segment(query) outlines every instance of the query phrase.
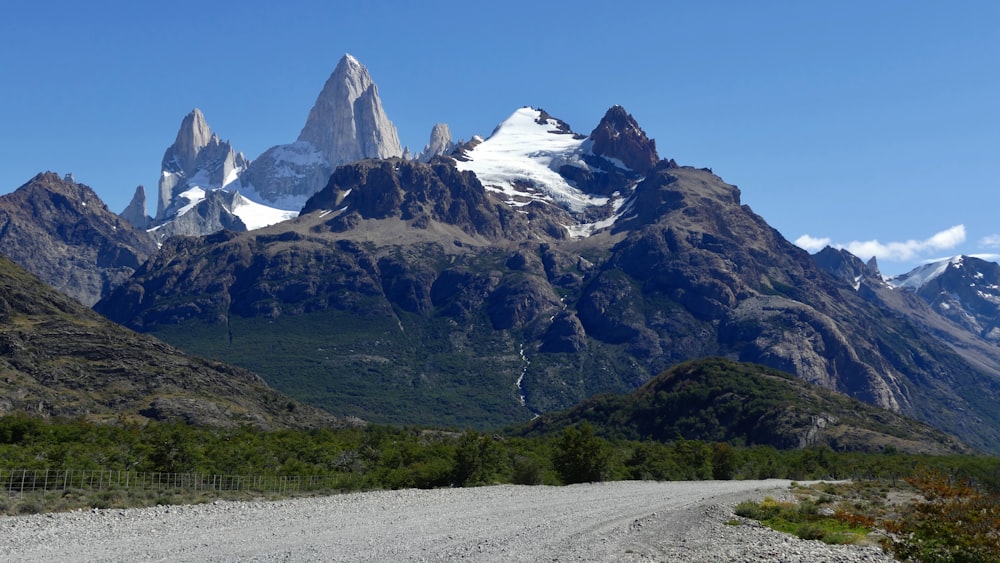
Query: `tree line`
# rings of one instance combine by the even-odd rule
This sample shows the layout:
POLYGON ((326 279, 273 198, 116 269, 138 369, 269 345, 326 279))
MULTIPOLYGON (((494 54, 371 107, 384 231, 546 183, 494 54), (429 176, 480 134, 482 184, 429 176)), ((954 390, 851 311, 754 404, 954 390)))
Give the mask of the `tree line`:
POLYGON ((339 475, 340 490, 355 490, 471 486, 503 483, 552 485, 611 480, 795 479, 903 479, 930 468, 1000 490, 1000 458, 985 456, 924 456, 886 451, 877 453, 837 452, 824 447, 790 450, 679 438, 666 442, 603 438, 586 421, 546 436, 524 437, 498 432, 370 425, 361 427, 263 431, 247 427, 227 429, 195 427, 181 423, 97 424, 82 420, 49 420, 18 414, 0 417, 0 464, 9 469, 115 469, 150 472, 243 475, 339 475))

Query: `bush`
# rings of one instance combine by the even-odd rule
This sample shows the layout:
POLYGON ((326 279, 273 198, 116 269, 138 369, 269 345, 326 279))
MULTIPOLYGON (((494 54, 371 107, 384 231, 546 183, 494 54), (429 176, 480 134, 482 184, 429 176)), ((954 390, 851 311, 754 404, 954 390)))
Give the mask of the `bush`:
POLYGON ((583 422, 579 428, 566 427, 557 442, 555 451, 553 455, 553 466, 565 484, 605 481, 611 477, 613 456, 613 451, 610 445, 604 440, 595 436, 593 426, 588 422, 583 422))
POLYGON ((906 480, 923 493, 925 500, 917 503, 897 518, 885 523, 886 528, 894 536, 884 541, 884 547, 902 560, 974 562, 985 561, 1000 561, 1000 494, 975 488, 968 484, 956 481, 938 473, 927 473, 906 480))
POLYGON ((795 535, 800 538, 806 540, 824 540, 826 533, 823 527, 816 523, 812 522, 807 522, 800 525, 797 529, 795 535))
POLYGON ((491 484, 498 481, 500 475, 506 471, 506 457, 505 452, 494 438, 474 432, 466 432, 460 439, 457 447, 453 478, 453 483, 457 486, 465 486, 491 484))
POLYGON ((526 485, 538 485, 542 483, 542 467, 538 460, 532 457, 519 455, 514 457, 512 464, 513 466, 512 479, 513 484, 526 485))

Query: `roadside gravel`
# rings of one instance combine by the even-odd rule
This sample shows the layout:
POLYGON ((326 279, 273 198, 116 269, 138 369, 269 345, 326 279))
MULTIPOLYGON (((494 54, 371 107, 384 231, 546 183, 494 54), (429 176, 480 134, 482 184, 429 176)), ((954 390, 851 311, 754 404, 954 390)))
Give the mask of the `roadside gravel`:
POLYGON ((621 482, 554 487, 499 486, 459 489, 381 491, 269 502, 215 502, 209 504, 122 510, 99 510, 0 518, 0 561, 90 561, 440 561, 464 559, 474 561, 676 561, 893 562, 876 547, 832 546, 783 535, 746 521, 732 526, 731 506, 743 500, 785 495, 789 481, 763 481, 653 482, 621 482))

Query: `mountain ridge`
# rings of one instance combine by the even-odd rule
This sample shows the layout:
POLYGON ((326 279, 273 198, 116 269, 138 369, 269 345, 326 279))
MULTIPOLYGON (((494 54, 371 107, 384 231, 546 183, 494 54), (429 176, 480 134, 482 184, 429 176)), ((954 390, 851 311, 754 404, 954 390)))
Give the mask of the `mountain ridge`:
POLYGON ((0 196, 0 252, 40 277, 52 286, 86 305, 92 305, 115 286, 125 281, 156 249, 156 243, 148 234, 134 227, 109 210, 90 187, 75 182, 70 175, 60 176, 51 171, 37 175, 13 192, 0 196))
POLYGON ((979 447, 997 449, 999 423, 984 402, 1000 393, 994 375, 973 365, 902 318, 889 318, 850 286, 823 271, 806 252, 791 244, 741 201, 739 189, 708 172, 661 160, 644 175, 624 176, 617 207, 588 184, 585 191, 566 169, 601 170, 583 159, 591 141, 540 110, 519 110, 514 131, 560 150, 502 152, 495 170, 524 169, 523 158, 545 174, 511 182, 472 169, 491 140, 429 164, 399 160, 371 160, 341 166, 298 219, 249 234, 185 241, 151 263, 97 307, 99 311, 134 328, 153 331, 231 362, 247 361, 269 322, 297 338, 295 351, 283 344, 297 363, 258 370, 281 389, 339 409, 353 392, 365 396, 366 406, 353 414, 368 419, 393 410, 403 423, 456 422, 427 418, 457 394, 479 405, 463 405, 463 425, 472 417, 504 424, 565 407, 595 393, 632 390, 673 364, 715 354, 789 371, 807 381, 932 422, 979 447), (318 348, 341 359, 339 364, 308 360, 302 355, 318 348), (300 334, 297 327, 324 326, 325 335, 300 334), (550 198, 551 186, 568 186, 566 198, 550 198), (982 415, 972 422, 959 415, 961 408, 982 415), (280 375, 291 370, 301 373, 308 383, 280 375), (574 234, 573 225, 592 224, 595 228, 574 234), (368 394, 381 387, 388 404, 368 394))

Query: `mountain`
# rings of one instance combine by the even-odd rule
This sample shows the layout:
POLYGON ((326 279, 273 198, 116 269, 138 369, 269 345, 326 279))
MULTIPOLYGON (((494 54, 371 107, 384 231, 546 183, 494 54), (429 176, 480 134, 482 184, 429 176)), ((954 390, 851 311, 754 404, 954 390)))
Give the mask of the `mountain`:
POLYGON ((914 292, 940 314, 972 333, 994 344, 1000 344, 1000 264, 969 256, 960 256, 953 258, 923 265, 908 273, 888 279, 888 283, 896 288, 914 292))
POLYGON ((152 226, 153 218, 147 214, 146 194, 144 186, 138 185, 133 196, 126 208, 118 215, 124 220, 133 226, 138 229, 145 230, 152 226))
POLYGON ((242 153, 236 153, 228 141, 222 141, 212 132, 200 110, 196 108, 183 119, 174 143, 166 150, 162 163, 162 170, 159 182, 157 211, 155 219, 160 223, 181 214, 181 210, 197 202, 197 197, 191 194, 192 190, 206 191, 223 188, 237 180, 240 174, 249 164, 242 153))
POLYGON ((379 422, 496 427, 568 407, 597 393, 633 391, 668 367, 694 358, 721 356, 787 371, 806 381, 935 425, 980 449, 1000 451, 1000 380, 988 364, 971 362, 907 317, 889 314, 848 282, 829 274, 740 201, 740 191, 706 169, 685 168, 658 156, 655 144, 624 109, 615 106, 587 136, 538 108, 518 109, 486 139, 475 138, 451 154, 425 163, 395 159, 367 160, 340 166, 295 220, 256 231, 173 241, 95 308, 115 321, 159 336, 188 350, 254 369, 278 389, 328 409, 379 422))
POLYGON ((925 424, 844 396, 795 378, 791 375, 759 365, 739 363, 719 358, 706 358, 683 363, 666 370, 630 394, 593 397, 566 411, 541 415, 522 428, 523 435, 538 435, 555 433, 570 425, 588 420, 601 434, 635 440, 671 441, 678 438, 716 442, 737 442, 746 446, 765 445, 785 450, 823 445, 837 451, 860 451, 873 452, 891 450, 907 453, 939 455, 971 453, 971 449, 949 436, 925 424))
POLYGON ((272 390, 259 377, 249 371, 189 356, 153 338, 124 329, 54 290, 4 257, 0 259, 0 414, 23 412, 44 416, 83 417, 93 420, 181 420, 195 424, 217 426, 251 425, 259 428, 309 427, 345 424, 343 420, 288 398, 272 390))
POLYGON ((47 283, 84 304, 91 305, 115 286, 124 281, 157 249, 154 239, 111 212, 89 186, 76 183, 70 176, 62 177, 49 171, 36 176, 13 192, 0 197, 0 252, 43 279, 47 283))
POLYGON ((422 162, 430 162, 434 157, 449 154, 454 151, 457 145, 453 142, 450 129, 446 123, 438 123, 433 126, 428 143, 419 154, 416 158, 422 162))
POLYGON ((373 81, 367 68, 351 55, 345 53, 324 86, 310 112, 297 140, 310 143, 319 150, 328 163, 334 166, 367 158, 385 158, 402 156, 402 151, 395 128, 386 115, 379 98, 377 85, 373 81))
POLYGON ((297 215, 297 211, 287 211, 267 206, 250 200, 240 194, 242 186, 240 180, 250 163, 227 142, 222 141, 212 132, 200 110, 195 109, 183 119, 175 141, 167 150, 163 160, 159 189, 157 217, 145 220, 145 190, 138 189, 131 203, 121 215, 134 225, 142 224, 159 242, 176 235, 200 236, 224 229, 240 231, 257 228, 289 219, 297 215))
POLYGON ((295 143, 271 147, 251 163, 242 180, 245 192, 254 200, 283 209, 299 209, 309 197, 324 187, 336 166, 363 159, 397 157, 403 154, 396 129, 385 113, 378 94, 378 89, 366 67, 351 55, 344 54, 320 93, 295 143))

